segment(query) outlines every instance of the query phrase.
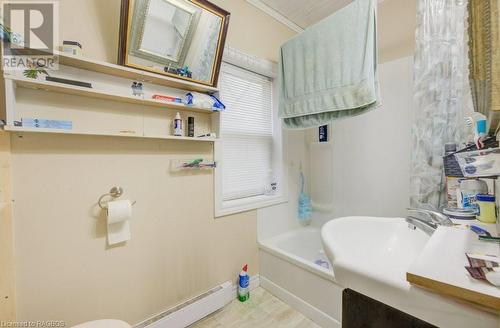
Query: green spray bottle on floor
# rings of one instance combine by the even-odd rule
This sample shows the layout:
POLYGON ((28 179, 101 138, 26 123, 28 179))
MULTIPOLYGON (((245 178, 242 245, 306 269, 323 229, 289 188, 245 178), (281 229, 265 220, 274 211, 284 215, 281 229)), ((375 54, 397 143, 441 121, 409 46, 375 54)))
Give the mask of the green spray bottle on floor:
POLYGON ((249 290, 249 276, 247 272, 248 268, 248 264, 245 264, 240 274, 239 273, 238 286, 238 297, 239 301, 244 302, 249 299, 250 295, 249 290))

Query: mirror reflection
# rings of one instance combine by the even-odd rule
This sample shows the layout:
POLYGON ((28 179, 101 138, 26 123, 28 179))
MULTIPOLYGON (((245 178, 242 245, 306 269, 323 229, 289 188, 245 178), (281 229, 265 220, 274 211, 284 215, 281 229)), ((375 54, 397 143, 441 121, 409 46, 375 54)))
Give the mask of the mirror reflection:
POLYGON ((192 80, 199 83, 216 86, 217 77, 228 23, 229 13, 204 0, 123 0, 122 10, 127 12, 127 16, 122 13, 122 32, 120 39, 120 51, 119 60, 120 64, 153 72, 192 80))
POLYGON ((141 52, 146 56, 150 55, 159 57, 160 60, 170 60, 175 62, 179 61, 182 50, 184 46, 190 44, 185 42, 193 19, 194 11, 186 7, 184 8, 170 1, 164 0, 151 0, 145 14, 143 27, 137 39, 138 45, 134 50, 139 53, 141 52), (157 42, 161 40, 164 42, 157 42))

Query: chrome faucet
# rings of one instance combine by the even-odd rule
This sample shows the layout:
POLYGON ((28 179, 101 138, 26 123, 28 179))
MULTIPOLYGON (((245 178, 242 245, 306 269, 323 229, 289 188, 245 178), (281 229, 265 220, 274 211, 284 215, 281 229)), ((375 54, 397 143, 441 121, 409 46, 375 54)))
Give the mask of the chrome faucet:
POLYGON ((430 236, 431 235, 432 235, 437 228, 437 226, 435 223, 422 219, 411 216, 409 216, 405 219, 408 224, 408 227, 413 230, 417 229, 417 228, 423 231, 430 236))
POLYGON ((425 219, 412 216, 407 216, 406 221, 411 229, 415 229, 418 228, 426 233, 430 235, 441 225, 446 226, 450 226, 454 223, 445 215, 439 212, 431 210, 426 209, 408 208, 408 211, 423 214, 428 218, 425 219))
POLYGON ((406 209, 411 212, 414 212, 424 214, 428 216, 432 222, 438 225, 448 226, 452 226, 453 222, 449 219, 449 217, 444 214, 437 211, 427 209, 411 208, 406 209))

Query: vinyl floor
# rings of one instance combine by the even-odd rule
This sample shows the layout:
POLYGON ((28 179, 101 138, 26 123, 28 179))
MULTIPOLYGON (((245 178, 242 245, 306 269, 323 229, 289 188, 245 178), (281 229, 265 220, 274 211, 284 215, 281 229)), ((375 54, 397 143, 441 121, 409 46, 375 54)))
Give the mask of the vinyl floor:
POLYGON ((319 326, 262 288, 257 288, 251 292, 251 296, 249 300, 245 302, 234 301, 227 306, 196 323, 190 326, 190 328, 261 328, 282 328, 319 328, 319 326))

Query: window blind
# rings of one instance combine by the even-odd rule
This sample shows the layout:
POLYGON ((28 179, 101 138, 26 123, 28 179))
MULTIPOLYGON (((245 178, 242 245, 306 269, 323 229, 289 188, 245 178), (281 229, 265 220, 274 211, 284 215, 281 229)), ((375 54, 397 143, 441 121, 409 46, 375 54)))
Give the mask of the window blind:
POLYGON ((219 82, 220 96, 227 109, 221 113, 220 129, 222 146, 222 200, 225 201, 245 198, 264 194, 265 188, 272 165, 273 130, 272 113, 272 80, 268 78, 228 64, 223 64, 219 82))

